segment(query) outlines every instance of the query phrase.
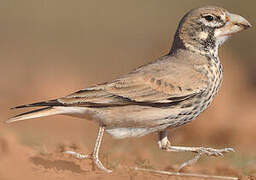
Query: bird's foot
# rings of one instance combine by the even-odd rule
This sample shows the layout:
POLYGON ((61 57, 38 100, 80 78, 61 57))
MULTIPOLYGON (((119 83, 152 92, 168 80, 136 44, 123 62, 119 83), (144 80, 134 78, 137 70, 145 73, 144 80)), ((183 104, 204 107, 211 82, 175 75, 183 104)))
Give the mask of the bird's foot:
POLYGON ((216 149, 212 148, 198 147, 197 148, 196 147, 194 151, 191 151, 196 153, 200 154, 199 153, 208 155, 209 156, 224 156, 224 153, 233 152, 234 152, 236 151, 232 148, 216 149))
POLYGON ((72 151, 66 151, 63 153, 71 155, 78 159, 91 159, 96 166, 100 169, 108 173, 110 173, 113 171, 111 170, 110 170, 104 167, 100 160, 99 159, 99 158, 93 155, 86 155, 82 154, 72 151))
MULTIPOLYGON (((195 163, 199 160, 201 156, 205 154, 205 155, 210 156, 216 156, 214 157, 220 156, 224 157, 224 153, 233 152, 235 152, 236 151, 232 148, 216 149, 212 148, 198 147, 181 147, 182 151, 180 152, 184 152, 183 150, 187 151, 185 152, 189 152, 198 153, 191 160, 187 161, 180 166, 178 170, 179 171, 180 171, 186 167, 191 165, 195 163)), ((179 147, 176 147, 176 151, 177 149, 179 147)))
POLYGON ((72 151, 66 151, 63 153, 71 155, 76 158, 79 159, 92 159, 92 156, 90 155, 86 155, 82 154, 72 151))
POLYGON ((179 171, 180 171, 186 167, 191 165, 195 163, 199 160, 202 155, 213 156, 224 156, 224 153, 233 152, 235 152, 233 148, 216 149, 212 148, 198 147, 190 147, 172 146, 171 144, 167 137, 168 133, 166 130, 164 131, 160 131, 159 134, 159 139, 158 143, 159 147, 160 148, 166 151, 171 152, 192 152, 197 154, 191 159, 192 160, 187 161, 180 166, 178 170, 179 171))

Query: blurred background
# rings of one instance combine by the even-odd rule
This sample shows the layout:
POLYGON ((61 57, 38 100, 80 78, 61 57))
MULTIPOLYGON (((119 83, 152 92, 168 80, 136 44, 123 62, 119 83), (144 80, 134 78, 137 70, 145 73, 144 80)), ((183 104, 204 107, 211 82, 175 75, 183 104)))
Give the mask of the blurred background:
MULTIPOLYGON (((256 23, 255 1, 181 0, 177 1, 165 0, 131 0, 127 1, 113 0, 104 1, 96 0, 79 0, 75 1, 59 0, 0 0, 0 7, 0 105, 0 118, 1 122, 22 111, 9 111, 10 107, 64 96, 77 90, 99 83, 111 80, 141 65, 156 59, 169 51, 177 25, 182 16, 190 9, 206 5, 218 5, 243 16, 255 27, 256 23)), ((0 149, 1 153, 0 162, 0 179, 27 179, 31 178, 44 179, 121 179, 150 179, 173 178, 164 176, 153 176, 143 173, 123 172, 124 166, 133 166, 148 167, 165 170, 174 170, 185 160, 189 159, 193 155, 182 153, 178 154, 164 152, 158 149, 156 133, 141 138, 118 140, 112 139, 109 135, 105 135, 100 155, 105 165, 112 169, 116 169, 116 173, 109 175, 91 172, 91 160, 80 161, 60 153, 65 149, 74 150, 87 154, 91 153, 95 142, 97 127, 93 122, 64 116, 54 116, 45 118, 30 120, 12 124, 0 124, 0 149)), ((184 126, 169 131, 172 143, 176 145, 193 146, 207 146, 219 148, 232 147, 236 149, 236 153, 227 154, 224 158, 204 158, 197 164, 185 171, 224 175, 228 175, 245 177, 251 175, 256 175, 256 132, 256 68, 255 53, 256 39, 255 28, 237 34, 224 44, 220 50, 220 57, 224 66, 224 79, 222 87, 210 108, 195 121, 184 126)))

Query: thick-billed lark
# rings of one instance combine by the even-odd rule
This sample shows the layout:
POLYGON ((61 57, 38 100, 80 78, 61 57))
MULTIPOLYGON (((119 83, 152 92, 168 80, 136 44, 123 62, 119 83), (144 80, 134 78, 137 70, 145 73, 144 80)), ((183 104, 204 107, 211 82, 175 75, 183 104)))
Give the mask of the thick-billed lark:
POLYGON ((185 124, 193 120, 209 106, 217 92, 222 82, 222 67, 218 55, 218 48, 233 34, 251 27, 250 23, 245 19, 239 15, 233 14, 224 9, 219 7, 208 6, 189 11, 181 20, 176 32, 171 50, 168 54, 158 59, 154 62, 140 67, 129 73, 111 82, 101 84, 84 89, 64 97, 57 99, 25 105, 14 107, 17 108, 24 108, 38 106, 43 108, 21 114, 7 120, 8 123, 23 120, 53 115, 68 115, 88 119, 92 119, 99 125, 99 129, 94 150, 92 154, 87 156, 71 151, 65 152, 80 158, 91 158, 100 169, 110 173, 111 171, 104 167, 98 157, 99 150, 104 131, 116 138, 138 137, 154 132, 158 132, 159 136, 158 144, 161 149, 171 152, 192 152, 197 153, 195 157, 181 165, 180 169, 195 162, 204 154, 211 156, 223 156, 223 153, 233 151, 233 148, 218 149, 199 147, 186 147, 172 146, 167 136, 167 129, 177 127, 185 124))

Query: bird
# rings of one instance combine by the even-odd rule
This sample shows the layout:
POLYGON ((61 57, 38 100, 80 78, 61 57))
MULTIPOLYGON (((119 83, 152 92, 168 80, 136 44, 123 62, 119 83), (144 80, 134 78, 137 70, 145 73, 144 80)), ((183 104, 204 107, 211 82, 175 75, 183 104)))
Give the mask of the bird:
POLYGON ((223 156, 223 154, 234 151, 233 148, 216 149, 208 147, 189 147, 173 146, 170 142, 168 136, 168 129, 176 128, 190 122, 198 117, 211 103, 214 97, 217 93, 222 83, 223 69, 221 62, 218 56, 218 49, 229 37, 236 33, 252 27, 246 19, 239 15, 231 13, 227 10, 221 7, 213 6, 205 6, 189 10, 180 21, 173 40, 172 46, 169 52, 156 60, 140 67, 112 81, 85 88, 63 97, 46 101, 18 106, 11 109, 16 109, 34 107, 40 108, 17 115, 7 120, 6 123, 54 115, 65 115, 87 119, 92 119, 99 127, 94 149, 91 155, 85 155, 72 151, 66 151, 65 153, 70 154, 79 159, 90 158, 99 169, 109 173, 113 171, 106 168, 99 159, 99 151, 104 132, 108 133, 113 137, 119 139, 134 137, 140 137, 152 133, 158 133, 158 145, 160 149, 169 152, 191 152, 196 153, 194 157, 180 166, 179 171, 185 167, 193 164, 198 161, 202 155, 215 156, 223 156))

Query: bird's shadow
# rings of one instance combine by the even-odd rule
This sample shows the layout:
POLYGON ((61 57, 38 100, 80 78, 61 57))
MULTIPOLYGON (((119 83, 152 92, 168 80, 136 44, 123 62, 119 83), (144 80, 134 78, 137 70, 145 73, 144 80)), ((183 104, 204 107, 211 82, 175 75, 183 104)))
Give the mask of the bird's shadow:
POLYGON ((68 170, 75 173, 85 173, 86 171, 84 170, 78 165, 73 162, 64 160, 49 160, 39 156, 33 156, 35 157, 31 157, 30 160, 33 164, 37 166, 41 166, 46 169, 56 169, 58 171, 68 170))

